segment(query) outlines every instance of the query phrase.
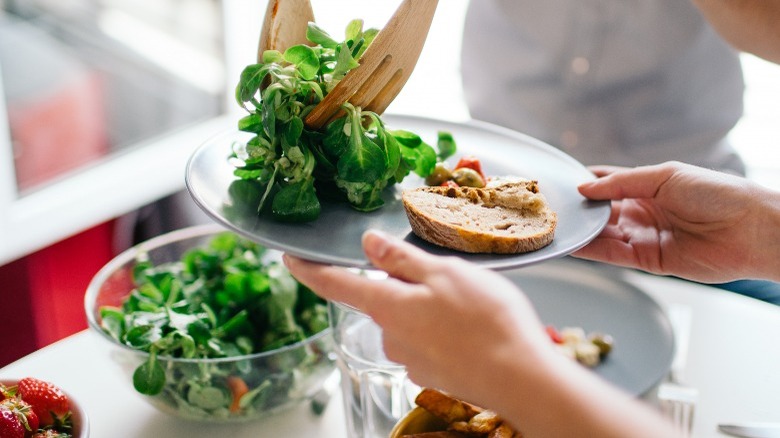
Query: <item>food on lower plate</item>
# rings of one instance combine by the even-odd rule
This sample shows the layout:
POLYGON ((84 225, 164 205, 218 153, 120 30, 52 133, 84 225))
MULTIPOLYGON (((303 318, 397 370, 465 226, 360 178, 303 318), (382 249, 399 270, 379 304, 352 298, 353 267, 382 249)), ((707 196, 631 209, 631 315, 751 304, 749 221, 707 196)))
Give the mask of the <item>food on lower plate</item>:
POLYGON ((483 187, 452 187, 446 186, 424 187, 404 190, 402 197, 404 207, 414 234, 426 241, 444 247, 469 253, 513 254, 531 252, 545 247, 553 241, 558 216, 549 206, 536 181, 513 178, 499 178, 483 187))
POLYGON ((14 385, 5 385, 0 382, 0 437, 4 438, 47 437, 59 437, 64 438, 72 436, 73 426, 71 415, 70 401, 65 393, 57 385, 32 377, 27 377, 20 380, 14 385))
POLYGON ((560 352, 583 365, 591 368, 600 364, 602 360, 610 354, 613 348, 614 341, 611 335, 599 332, 592 332, 587 334, 583 328, 579 327, 564 327, 559 330, 552 325, 547 325, 546 328, 548 334, 560 352))
POLYGON ((238 129, 255 135, 248 142, 234 144, 231 161, 236 167, 234 174, 241 179, 260 183, 266 189, 255 210, 284 222, 308 222, 316 219, 320 214, 322 198, 344 200, 358 211, 373 211, 383 206, 382 192, 386 187, 400 182, 412 172, 424 178, 432 172, 437 161, 445 159, 454 152, 455 144, 450 133, 440 132, 438 136, 438 152, 413 132, 389 129, 378 114, 348 104, 344 104, 344 114, 317 131, 304 125, 304 118, 350 71, 359 65, 359 60, 378 32, 375 28, 364 30, 362 20, 353 20, 347 27, 344 42, 337 41, 314 23, 309 24, 307 37, 313 45, 297 45, 286 49, 284 53, 273 50, 264 51, 261 63, 249 65, 243 70, 236 91, 236 100, 249 114, 238 121, 238 129))
POLYGON ((522 438, 522 434, 505 421, 493 411, 485 409, 455 398, 444 392, 430 388, 423 388, 414 401, 417 405, 443 421, 444 425, 440 430, 400 435, 405 438, 513 438, 522 438))

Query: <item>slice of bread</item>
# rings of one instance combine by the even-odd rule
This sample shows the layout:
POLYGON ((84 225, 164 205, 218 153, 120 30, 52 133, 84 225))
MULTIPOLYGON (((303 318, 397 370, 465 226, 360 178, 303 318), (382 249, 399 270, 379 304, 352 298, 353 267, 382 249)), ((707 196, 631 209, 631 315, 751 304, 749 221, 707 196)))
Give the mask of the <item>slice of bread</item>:
POLYGON ((402 194, 402 201, 414 234, 426 241, 443 247, 470 253, 486 253, 509 254, 523 253, 537 250, 551 243, 557 223, 557 215, 549 206, 544 196, 539 192, 537 182, 526 180, 508 180, 482 188, 464 187, 423 187, 405 190, 402 194))

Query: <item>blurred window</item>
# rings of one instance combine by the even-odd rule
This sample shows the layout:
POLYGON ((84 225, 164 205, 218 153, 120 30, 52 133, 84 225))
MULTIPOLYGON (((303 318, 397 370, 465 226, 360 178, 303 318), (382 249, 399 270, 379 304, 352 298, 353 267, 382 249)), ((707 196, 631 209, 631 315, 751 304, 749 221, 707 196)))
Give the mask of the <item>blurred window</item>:
POLYGON ((9 132, 17 191, 20 196, 45 184, 146 141, 224 113, 226 87, 222 4, 218 0, 0 0, 0 72, 9 132))

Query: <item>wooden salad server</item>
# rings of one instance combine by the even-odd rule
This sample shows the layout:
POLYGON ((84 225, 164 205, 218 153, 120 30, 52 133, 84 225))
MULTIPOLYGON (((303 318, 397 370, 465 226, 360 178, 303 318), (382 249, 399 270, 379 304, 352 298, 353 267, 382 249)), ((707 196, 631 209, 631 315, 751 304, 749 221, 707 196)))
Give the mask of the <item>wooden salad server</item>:
MULTIPOLYGON (((346 102, 381 115, 401 90, 411 75, 424 45, 439 0, 403 0, 393 15, 380 31, 360 60, 360 66, 350 71, 306 117, 305 123, 309 128, 318 129, 325 125, 341 111, 341 106, 346 102)), ((262 56, 262 51, 271 48, 282 51, 293 44, 306 43, 305 33, 308 21, 314 21, 311 6, 308 0, 270 0, 261 34, 258 56, 262 56)))
POLYGON ((282 52, 292 46, 300 44, 310 44, 306 37, 306 31, 309 22, 314 22, 314 14, 309 0, 269 0, 267 7, 259 41, 257 58, 258 62, 262 62, 262 55, 265 50, 278 50, 282 52))

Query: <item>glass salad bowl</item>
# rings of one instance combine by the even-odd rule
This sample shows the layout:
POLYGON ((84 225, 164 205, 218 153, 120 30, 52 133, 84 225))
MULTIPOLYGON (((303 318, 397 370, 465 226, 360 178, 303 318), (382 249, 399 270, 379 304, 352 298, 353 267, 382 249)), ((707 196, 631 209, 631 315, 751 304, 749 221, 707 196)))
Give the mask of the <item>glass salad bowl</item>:
POLYGON ((89 326, 105 340, 110 354, 126 373, 128 384, 159 410, 182 418, 214 422, 229 422, 256 419, 311 400, 334 370, 333 343, 324 302, 292 277, 281 262, 281 253, 264 248, 216 225, 207 225, 181 229, 143 242, 118 255, 98 272, 89 285, 85 297, 85 307, 89 326))

